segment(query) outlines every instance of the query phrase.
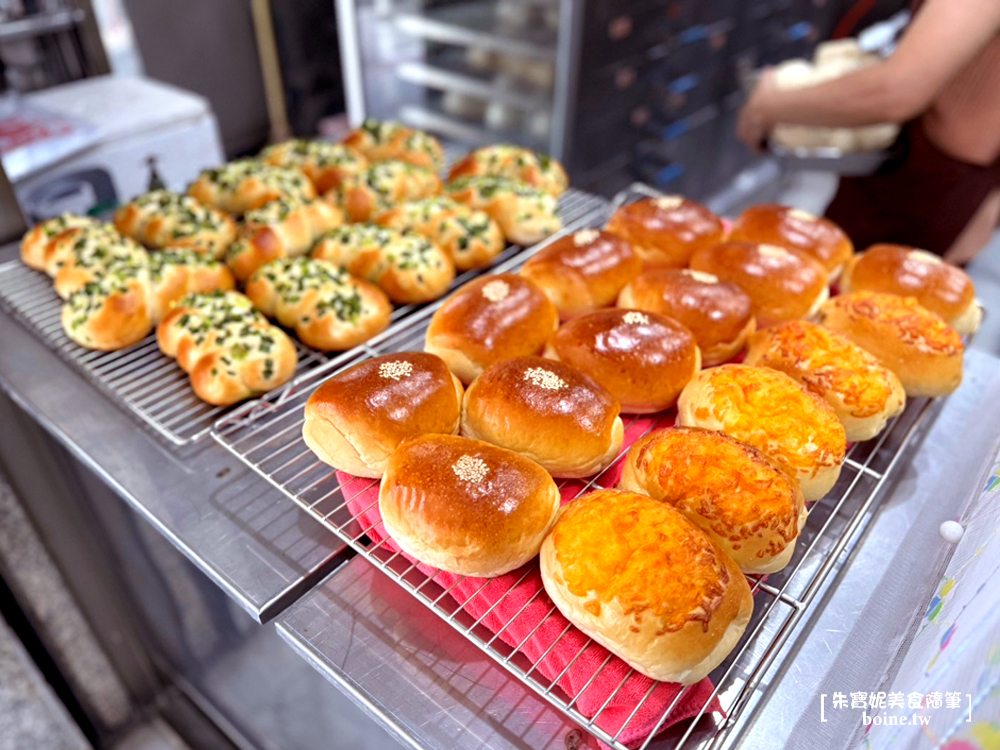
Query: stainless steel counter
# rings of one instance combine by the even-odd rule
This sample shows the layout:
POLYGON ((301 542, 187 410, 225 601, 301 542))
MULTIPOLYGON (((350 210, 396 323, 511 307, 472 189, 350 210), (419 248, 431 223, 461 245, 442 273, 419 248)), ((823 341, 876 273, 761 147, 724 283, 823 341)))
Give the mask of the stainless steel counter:
MULTIPOLYGON (((190 560, 256 620, 267 622, 341 563, 342 544, 209 438, 180 451, 158 439, 5 313, 0 315, 0 387, 86 466, 103 479, 190 560)), ((16 255, 15 246, 0 249, 0 263, 16 255)))
MULTIPOLYGON (((846 748, 858 728, 848 711, 826 722, 820 722, 819 692, 837 690, 875 690, 890 671, 903 635, 922 609, 950 550, 935 532, 941 521, 956 517, 976 493, 977 468, 997 450, 1000 427, 974 418, 1000 403, 1000 358, 969 350, 964 385, 929 415, 850 562, 828 581, 829 595, 798 627, 787 648, 791 658, 771 670, 750 699, 754 706, 722 745, 726 747, 765 748, 846 748), (906 585, 899 585, 900 569, 909 574, 906 585)), ((406 744, 424 748, 501 748, 576 747, 572 725, 395 584, 360 558, 353 560, 278 618, 278 631, 292 647, 406 744)), ((713 735, 708 726, 689 747, 708 747, 713 735)), ((665 750, 673 744, 665 737, 650 746, 665 750)))

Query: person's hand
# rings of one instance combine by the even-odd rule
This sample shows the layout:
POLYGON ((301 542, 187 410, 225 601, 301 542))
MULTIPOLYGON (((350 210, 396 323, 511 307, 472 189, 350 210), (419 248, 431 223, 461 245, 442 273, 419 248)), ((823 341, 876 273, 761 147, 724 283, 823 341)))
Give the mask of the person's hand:
POLYGON ((768 135, 774 124, 769 119, 767 115, 767 105, 772 94, 776 89, 773 71, 769 69, 765 69, 748 101, 740 111, 737 124, 737 135, 750 149, 759 152, 764 150, 765 142, 768 135))

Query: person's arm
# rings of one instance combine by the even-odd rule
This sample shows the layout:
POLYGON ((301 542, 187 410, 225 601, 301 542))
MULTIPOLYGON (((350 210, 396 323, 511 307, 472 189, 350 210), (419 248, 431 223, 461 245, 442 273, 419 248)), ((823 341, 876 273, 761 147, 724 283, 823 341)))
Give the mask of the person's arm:
POLYGON ((829 127, 854 127, 890 122, 901 123, 914 118, 929 107, 943 86, 974 58, 1000 30, 1000 3, 995 0, 929 0, 918 13, 892 56, 883 63, 822 84, 798 89, 778 90, 771 75, 765 75, 740 114, 739 135, 750 146, 757 147, 775 124, 796 124, 829 127))

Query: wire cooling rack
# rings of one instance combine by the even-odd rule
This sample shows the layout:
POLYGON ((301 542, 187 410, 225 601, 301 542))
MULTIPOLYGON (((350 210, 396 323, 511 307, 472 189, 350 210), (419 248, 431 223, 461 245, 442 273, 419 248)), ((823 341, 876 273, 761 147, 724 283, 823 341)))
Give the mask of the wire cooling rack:
MULTIPOLYGON (((462 609, 485 585, 463 602, 450 595, 458 582, 443 588, 403 556, 370 539, 348 505, 376 486, 379 480, 357 479, 342 487, 332 469, 317 459, 302 440, 303 407, 314 389, 328 377, 369 357, 421 349, 434 306, 419 312, 348 357, 305 374, 285 393, 248 404, 220 421, 213 432, 214 437, 357 552, 422 602, 452 627, 522 681, 524 685, 600 740, 619 750, 627 750, 620 730, 614 734, 599 727, 601 716, 634 673, 626 676, 594 715, 584 715, 577 705, 581 696, 611 661, 611 656, 575 695, 567 695, 557 684, 587 648, 589 640, 555 679, 547 679, 537 668, 549 651, 533 662, 462 609)), ((660 730, 690 688, 684 690, 664 709, 638 748, 645 750, 656 736, 656 748, 715 748, 723 745, 760 693, 765 676, 782 665, 779 656, 787 653, 791 634, 824 589, 824 582, 847 560, 875 508, 883 488, 932 403, 915 399, 876 439, 851 446, 838 483, 824 500, 812 504, 793 559, 783 572, 764 577, 748 577, 755 599, 754 615, 737 647, 711 675, 716 689, 691 721, 681 722, 661 734, 660 730), (709 713, 710 703, 718 697, 726 718, 709 713)), ((656 192, 644 186, 633 186, 610 205, 588 215, 585 226, 601 227, 614 207, 656 192)), ((550 240, 500 266, 494 272, 516 270, 532 254, 548 244, 550 240)), ((625 445, 613 465, 587 482, 578 495, 598 486, 628 450, 625 445)), ((621 726, 624 730, 654 694, 652 686, 621 726)), ((558 614, 554 604, 545 619, 558 614)))
MULTIPOLYGON (((72 365, 121 407, 136 416, 168 442, 176 446, 184 446, 208 435, 214 423, 235 407, 214 407, 200 400, 191 389, 188 376, 175 362, 160 351, 153 334, 130 348, 112 352, 92 351, 79 346, 65 335, 61 322, 62 300, 56 295, 49 277, 26 266, 17 259, 0 264, 0 306, 33 332, 43 343, 72 365)), ((571 189, 560 200, 560 215, 565 225, 572 226, 596 207, 605 205, 605 200, 571 189)), ((333 361, 337 361, 346 355, 322 353, 304 346, 294 339, 298 354, 297 376, 333 361)), ((409 305, 397 308, 392 313, 393 325, 419 310, 420 306, 409 305)), ((511 245, 499 256, 494 264, 503 264, 524 251, 522 247, 511 245)), ((483 271, 469 271, 457 276, 452 288, 456 288, 483 271)), ((280 396, 282 388, 274 392, 280 396)))

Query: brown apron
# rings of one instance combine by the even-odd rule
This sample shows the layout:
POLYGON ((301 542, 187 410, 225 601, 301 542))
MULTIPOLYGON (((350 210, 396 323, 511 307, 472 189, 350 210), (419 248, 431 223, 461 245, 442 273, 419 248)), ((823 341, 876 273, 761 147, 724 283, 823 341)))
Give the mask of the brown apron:
POLYGON ((989 194, 1000 185, 1000 159, 992 165, 982 166, 961 161, 940 151, 926 135, 920 119, 905 125, 898 144, 899 154, 870 176, 842 178, 837 192, 825 215, 841 226, 860 251, 877 242, 888 242, 915 246, 943 255, 966 227, 989 194))

